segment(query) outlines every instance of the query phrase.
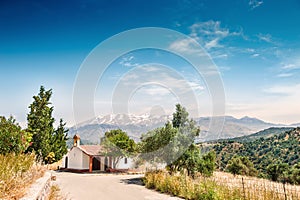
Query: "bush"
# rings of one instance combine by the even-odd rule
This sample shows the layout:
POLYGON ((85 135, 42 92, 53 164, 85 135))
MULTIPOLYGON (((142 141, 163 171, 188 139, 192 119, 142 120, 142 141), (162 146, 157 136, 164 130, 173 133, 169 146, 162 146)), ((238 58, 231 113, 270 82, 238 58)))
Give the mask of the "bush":
POLYGON ((38 167, 35 163, 35 154, 18 154, 10 153, 12 154, 2 155, 0 153, 0 199, 18 199, 24 194, 27 187, 37 178, 43 175, 43 169, 38 167))
POLYGON ((21 127, 16 123, 15 118, 11 117, 7 119, 4 117, 0 116, 0 154, 16 153, 20 153, 25 151, 29 145, 31 140, 31 135, 27 132, 21 129, 21 127))
POLYGON ((161 171, 156 171, 152 172, 147 172, 144 178, 144 182, 146 187, 150 189, 154 189, 161 192, 170 194, 176 196, 182 197, 182 198, 194 200, 195 199, 211 200, 215 200, 220 199, 216 191, 215 184, 211 181, 204 181, 200 184, 197 184, 194 179, 190 177, 182 175, 176 176, 172 176, 168 173, 161 171))

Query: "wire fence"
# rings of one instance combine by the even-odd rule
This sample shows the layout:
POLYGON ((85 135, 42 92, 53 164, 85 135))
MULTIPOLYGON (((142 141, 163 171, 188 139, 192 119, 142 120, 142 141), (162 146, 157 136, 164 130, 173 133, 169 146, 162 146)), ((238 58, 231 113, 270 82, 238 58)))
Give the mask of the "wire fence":
MULTIPOLYGON (((278 200, 300 200, 300 185, 294 185, 283 183, 273 182, 265 179, 261 179, 252 177, 236 176, 229 174, 220 172, 216 172, 214 176, 209 179, 217 184, 217 185, 228 188, 227 192, 232 193, 233 197, 235 193, 239 193, 243 200, 267 200, 271 199, 278 200)), ((230 197, 230 194, 225 195, 230 197)))

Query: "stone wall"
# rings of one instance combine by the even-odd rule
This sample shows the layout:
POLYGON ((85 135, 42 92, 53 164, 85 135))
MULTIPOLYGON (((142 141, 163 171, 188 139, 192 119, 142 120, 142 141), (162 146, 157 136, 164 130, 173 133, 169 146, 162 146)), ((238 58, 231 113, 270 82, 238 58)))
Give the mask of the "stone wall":
POLYGON ((46 200, 49 194, 51 187, 51 174, 50 172, 46 172, 45 175, 37 180, 36 181, 36 182, 31 185, 26 194, 21 200, 46 200))

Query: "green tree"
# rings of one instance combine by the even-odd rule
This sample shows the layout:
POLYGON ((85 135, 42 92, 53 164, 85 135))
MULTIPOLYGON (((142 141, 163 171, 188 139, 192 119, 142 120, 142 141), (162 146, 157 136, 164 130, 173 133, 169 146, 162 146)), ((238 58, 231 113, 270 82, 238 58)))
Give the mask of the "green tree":
POLYGON ((286 177, 286 175, 288 168, 288 164, 279 162, 280 163, 270 164, 267 168, 267 173, 272 181, 285 181, 286 177))
POLYGON ((229 161, 226 167, 227 170, 231 173, 235 175, 240 174, 242 174, 244 170, 245 166, 242 162, 240 158, 241 157, 236 156, 234 157, 230 160, 229 161))
POLYGON ((212 176, 216 166, 216 153, 213 151, 211 151, 204 155, 203 155, 201 160, 200 161, 198 168, 198 170, 202 175, 207 176, 212 176))
POLYGON ((291 183, 294 184, 300 184, 300 163, 299 163, 295 165, 294 165, 291 171, 290 176, 289 178, 291 183))
POLYGON ((173 114, 173 116, 172 123, 173 127, 177 128, 182 127, 189 121, 188 118, 189 113, 186 110, 186 109, 179 104, 176 104, 176 110, 173 114))
POLYGON ((1 116, 0 117, 0 154, 6 154, 14 152, 15 153, 20 153, 25 151, 28 147, 31 141, 31 134, 21 129, 21 128, 18 123, 17 125, 15 118, 11 117, 7 119, 5 117, 1 116))
POLYGON ((194 144, 192 144, 176 161, 166 167, 171 172, 182 171, 182 172, 186 171, 188 176, 191 176, 193 179, 198 171, 199 172, 203 175, 206 176, 210 176, 212 175, 214 170, 215 170, 215 165, 216 155, 214 151, 211 151, 206 154, 202 155, 200 151, 200 148, 198 147, 194 144))
POLYGON ((54 159, 52 159, 52 161, 56 161, 61 160, 64 155, 68 152, 67 149, 68 130, 66 127, 65 129, 66 123, 63 122, 63 119, 60 119, 60 122, 58 127, 53 134, 51 140, 51 151, 52 153, 53 151, 52 158, 54 153, 54 159))
POLYGON ((106 152, 108 156, 112 156, 113 158, 113 165, 115 168, 121 158, 125 157, 129 157, 134 154, 136 149, 136 145, 133 139, 130 139, 126 132, 123 131, 119 129, 117 130, 112 130, 105 133, 105 137, 101 139, 101 144, 103 145, 107 152, 106 152))
POLYGON ((54 125, 55 120, 52 116, 53 110, 53 106, 51 106, 50 99, 52 95, 52 89, 46 91, 42 85, 40 88, 39 95, 33 96, 34 102, 29 106, 30 110, 29 114, 27 116, 28 126, 27 131, 32 134, 33 143, 28 150, 37 152, 38 158, 40 158, 46 163, 51 163, 59 160, 62 156, 61 154, 67 152, 67 146, 65 145, 66 139, 66 131, 64 127, 65 125, 62 120, 57 130, 55 130, 54 125))
POLYGON ((226 167, 227 170, 231 173, 235 175, 247 175, 252 176, 256 175, 257 171, 254 167, 253 163, 246 157, 237 156, 233 156, 229 161, 226 167))
POLYGON ((187 171, 188 176, 190 176, 193 178, 194 178, 196 173, 198 170, 201 158, 200 151, 200 150, 196 145, 192 144, 178 160, 174 162, 173 166, 174 165, 178 162, 179 169, 183 169, 187 171))
POLYGON ((150 131, 146 134, 142 136, 140 145, 141 149, 141 156, 142 158, 155 163, 156 162, 167 164, 166 168, 171 174, 178 171, 186 171, 190 176, 194 177, 199 165, 199 161, 201 157, 199 148, 194 145, 194 141, 195 137, 199 135, 200 129, 196 125, 195 121, 188 119, 188 113, 185 108, 178 104, 176 106, 176 110, 173 115, 172 123, 167 122, 164 127, 158 128, 154 130, 150 131))
POLYGON ((153 162, 159 162, 167 164, 167 169, 172 173, 180 169, 182 160, 178 158, 185 153, 192 153, 190 152, 186 152, 194 141, 195 136, 199 136, 200 129, 196 126, 194 121, 188 119, 188 113, 185 108, 178 104, 176 106, 176 110, 173 115, 172 123, 167 122, 164 127, 158 128, 154 130, 150 131, 146 134, 142 136, 140 145, 141 153, 141 157, 146 160, 153 162))
POLYGON ((141 158, 149 161, 153 163, 158 162, 170 163, 176 159, 179 149, 175 149, 177 145, 177 141, 176 138, 178 134, 178 130, 175 128, 173 128, 171 123, 167 122, 164 127, 158 128, 148 132, 148 133, 144 135, 143 134, 141 138, 140 149, 140 153, 141 158))

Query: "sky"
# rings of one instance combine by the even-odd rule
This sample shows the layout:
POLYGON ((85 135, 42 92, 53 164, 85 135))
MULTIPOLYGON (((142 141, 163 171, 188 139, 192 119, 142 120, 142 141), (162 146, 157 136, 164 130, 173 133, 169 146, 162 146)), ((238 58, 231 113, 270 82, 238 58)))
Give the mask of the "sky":
MULTIPOLYGON (((174 54, 174 51, 197 55, 194 50, 191 41, 195 41, 219 71, 216 77, 221 79, 224 96, 224 114, 239 118, 245 116, 255 117, 270 122, 287 124, 300 122, 300 11, 300 2, 296 0, 238 0, 226 1, 204 0, 126 1, 109 0, 65 1, 7 1, 0 1, 0 89, 1 93, 0 104, 0 115, 8 116, 13 115, 21 125, 25 126, 28 107, 32 100, 32 96, 37 94, 41 85, 53 90, 52 102, 54 107, 54 115, 56 119, 63 118, 69 126, 88 119, 91 115, 80 114, 85 111, 85 105, 91 104, 95 116, 126 111, 131 114, 155 113, 160 114, 171 114, 174 110, 174 105, 184 99, 185 104, 192 117, 213 115, 214 104, 212 100, 214 92, 205 78, 205 74, 199 74, 188 60, 181 56, 174 54), (74 97, 82 71, 92 54, 102 47, 104 42, 125 31, 144 27, 166 28, 185 35, 191 39, 172 40, 162 49, 137 49, 118 56, 107 66, 102 74, 88 72, 92 76, 98 74, 97 84, 85 91, 91 91, 92 102, 81 102, 81 111, 74 110, 74 97), (183 91, 192 92, 192 96, 184 96, 183 91), (129 92, 125 90, 128 85, 132 88, 129 92), (122 102, 123 108, 119 109, 122 102)), ((97 67, 103 68, 101 60, 105 60, 113 50, 120 51, 136 43, 134 38, 111 45, 107 54, 98 54, 97 67)), ((136 36, 153 43, 165 43, 151 37, 151 32, 136 36)), ((86 84, 90 83, 90 77, 85 77, 86 84)))

